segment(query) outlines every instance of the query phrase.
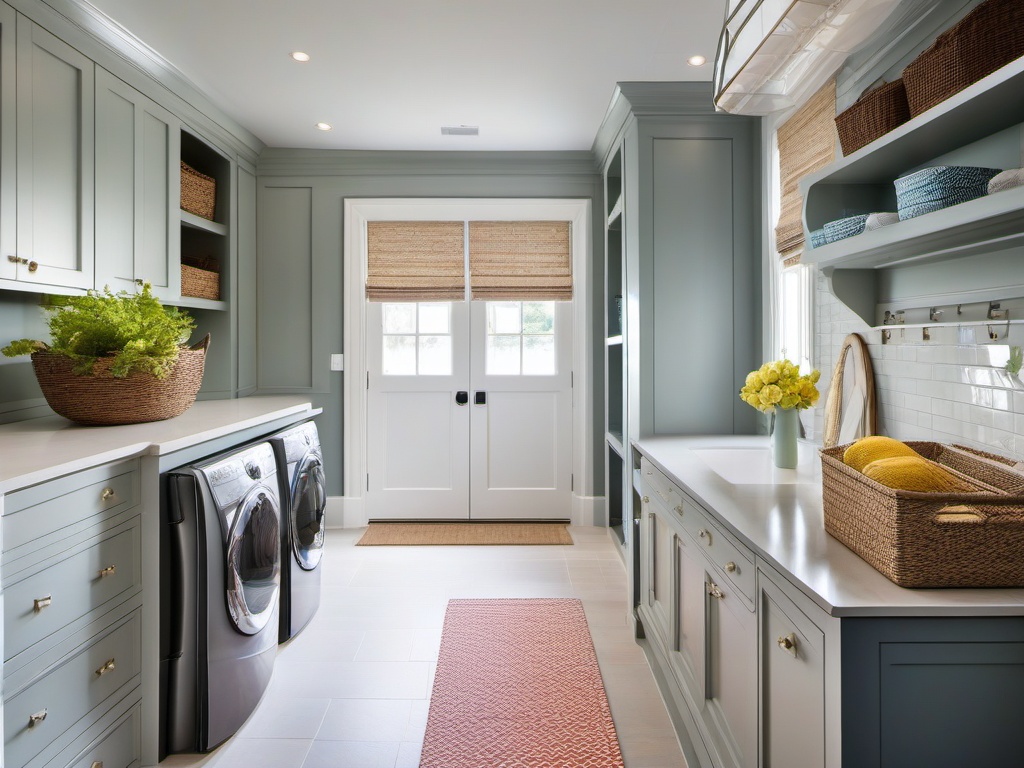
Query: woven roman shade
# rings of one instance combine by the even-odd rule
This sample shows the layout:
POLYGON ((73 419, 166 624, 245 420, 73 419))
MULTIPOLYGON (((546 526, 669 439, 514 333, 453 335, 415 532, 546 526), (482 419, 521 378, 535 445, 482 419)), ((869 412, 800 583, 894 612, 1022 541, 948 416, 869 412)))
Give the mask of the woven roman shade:
POLYGON ((781 205, 780 215, 776 230, 776 247, 786 266, 797 263, 804 246, 804 232, 802 218, 803 201, 799 189, 799 180, 808 174, 821 169, 834 161, 836 150, 835 108, 836 100, 836 89, 834 79, 816 93, 783 124, 778 128, 777 137, 780 165, 781 205))
POLYGON ((572 288, 571 227, 568 221, 470 221, 469 226, 469 252, 472 300, 572 300, 572 288))
POLYGON ((367 243, 368 265, 366 292, 367 298, 372 301, 461 301, 465 295, 464 222, 422 221, 369 221, 367 225, 367 243))

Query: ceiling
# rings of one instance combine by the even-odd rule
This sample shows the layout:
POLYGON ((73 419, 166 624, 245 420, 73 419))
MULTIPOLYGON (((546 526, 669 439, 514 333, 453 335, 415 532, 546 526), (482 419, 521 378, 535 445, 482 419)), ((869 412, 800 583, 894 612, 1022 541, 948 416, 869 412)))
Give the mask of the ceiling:
POLYGON ((466 150, 499 151, 589 150, 618 81, 709 80, 726 0, 289 0, 174 0, 91 0, 92 4, 167 59, 211 97, 229 115, 272 147, 397 150, 466 150), (479 125, 479 136, 441 136, 441 125, 479 125), (688 66, 686 59, 696 53, 708 57, 703 67, 688 66), (297 64, 288 54, 297 50, 309 53, 311 61, 297 64), (319 132, 314 126, 322 120, 334 128, 319 132))

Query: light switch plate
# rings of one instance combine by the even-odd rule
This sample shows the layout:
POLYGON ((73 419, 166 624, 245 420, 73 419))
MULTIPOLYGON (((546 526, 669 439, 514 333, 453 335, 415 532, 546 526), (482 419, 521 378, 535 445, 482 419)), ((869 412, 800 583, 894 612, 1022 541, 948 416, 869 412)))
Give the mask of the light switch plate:
POLYGON ((330 365, 332 371, 344 371, 344 354, 331 354, 331 358, 330 365))

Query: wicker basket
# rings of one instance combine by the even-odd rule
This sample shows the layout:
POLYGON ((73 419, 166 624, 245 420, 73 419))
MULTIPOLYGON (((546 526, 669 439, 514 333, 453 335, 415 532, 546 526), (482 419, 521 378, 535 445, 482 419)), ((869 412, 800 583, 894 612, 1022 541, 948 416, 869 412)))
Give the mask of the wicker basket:
POLYGON ((164 420, 181 414, 193 404, 202 381, 205 361, 211 336, 207 335, 201 342, 190 348, 182 348, 178 360, 166 378, 158 379, 148 373, 135 372, 123 378, 114 378, 109 372, 112 360, 106 359, 97 360, 92 375, 74 374, 73 361, 66 356, 47 351, 38 351, 31 355, 33 367, 41 389, 50 407, 61 416, 82 425, 120 425, 164 420))
POLYGON ((1024 587, 1024 475, 1009 459, 963 447, 911 441, 908 445, 925 457, 946 467, 979 490, 968 493, 924 493, 891 489, 872 480, 841 461, 847 445, 821 450, 824 521, 826 531, 895 583, 905 587, 1024 587))
POLYGON ((216 192, 216 180, 197 171, 184 162, 181 162, 180 203, 181 209, 207 220, 213 221, 215 216, 216 192))
POLYGON ((831 221, 826 223, 823 227, 824 236, 827 243, 831 243, 861 234, 864 230, 868 214, 861 214, 831 221))
POLYGON ((966 166, 937 166, 923 169, 895 180, 898 213, 901 221, 936 211, 954 205, 970 201, 988 194, 988 182, 1001 171, 996 169, 966 166))
POLYGON ((214 300, 220 300, 220 277, 218 272, 184 264, 181 264, 181 296, 214 300))
POLYGON ((986 0, 956 24, 937 38, 935 42, 908 65, 902 73, 911 116, 916 116, 1014 60, 1024 55, 1024 3, 1019 0, 986 0))
POLYGON ((893 80, 865 93, 850 107, 835 117, 835 121, 843 155, 849 155, 908 121, 910 117, 906 91, 902 79, 893 80))

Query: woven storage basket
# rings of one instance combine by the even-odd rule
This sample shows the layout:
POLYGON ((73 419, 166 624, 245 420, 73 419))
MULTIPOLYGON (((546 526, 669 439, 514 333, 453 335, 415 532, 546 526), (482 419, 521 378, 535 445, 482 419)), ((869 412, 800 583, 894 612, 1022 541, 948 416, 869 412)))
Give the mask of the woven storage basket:
POLYGON ((863 214, 832 221, 825 224, 823 228, 825 240, 828 243, 836 242, 860 234, 864 231, 868 214, 863 214))
POLYGON ((937 38, 935 42, 908 65, 902 73, 911 116, 916 116, 1012 61, 1024 55, 1024 3, 1019 0, 986 0, 956 24, 937 38))
POLYGON ((850 107, 835 117, 835 121, 843 155, 849 155, 911 119, 906 92, 902 79, 893 80, 865 93, 850 107))
POLYGON ((220 300, 220 277, 218 272, 183 264, 181 264, 181 296, 214 300, 220 300))
POLYGON ((216 192, 216 180, 197 171, 185 163, 181 161, 180 205, 181 209, 207 220, 213 221, 215 214, 216 192))
POLYGON ((811 247, 814 248, 820 247, 828 243, 824 228, 813 230, 809 233, 810 237, 811 247))
POLYGON ((166 378, 158 379, 146 372, 134 372, 123 378, 115 378, 110 373, 111 359, 101 359, 95 364, 92 375, 73 373, 74 362, 68 357, 47 351, 38 351, 31 355, 33 367, 41 389, 49 406, 60 415, 82 425, 120 425, 164 420, 181 414, 193 404, 202 381, 205 361, 210 339, 208 334, 198 345, 181 348, 178 360, 166 378))
POLYGON ((848 444, 821 450, 824 520, 826 531, 895 583, 905 587, 1024 587, 1024 476, 1009 459, 959 446, 949 446, 928 442, 907 442, 909 446, 929 460, 939 463, 979 489, 970 493, 926 493, 895 490, 874 481, 841 461, 848 444))
POLYGON ((1001 171, 997 169, 963 166, 937 166, 920 170, 907 176, 896 179, 894 183, 900 220, 905 220, 978 198, 987 194, 988 182, 1001 171))

